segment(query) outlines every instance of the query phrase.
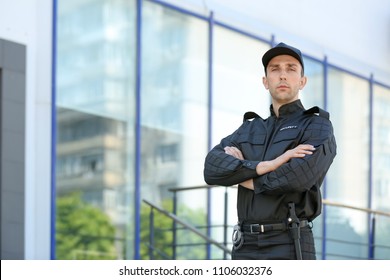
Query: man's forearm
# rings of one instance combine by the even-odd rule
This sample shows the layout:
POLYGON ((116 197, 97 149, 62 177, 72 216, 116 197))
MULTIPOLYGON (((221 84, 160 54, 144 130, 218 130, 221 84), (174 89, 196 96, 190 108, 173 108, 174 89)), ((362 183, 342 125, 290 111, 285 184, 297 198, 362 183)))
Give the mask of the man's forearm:
POLYGON ((256 167, 256 171, 259 176, 270 172, 273 171, 283 164, 285 162, 281 156, 271 161, 263 161, 259 163, 256 167))
MULTIPOLYGON (((286 158, 282 155, 275 159, 270 161, 263 161, 257 164, 256 168, 256 172, 259 176, 270 172, 273 171, 284 163, 286 162, 286 158)), ((254 190, 254 184, 253 179, 249 179, 239 184, 247 189, 254 190)))
MULTIPOLYGON (((260 176, 273 171, 275 170, 291 159, 291 157, 303 157, 307 154, 312 154, 312 150, 314 150, 314 147, 313 147, 309 145, 305 146, 302 146, 292 150, 289 150, 273 160, 259 162, 256 167, 256 172, 258 176, 260 176)), ((253 179, 249 179, 239 184, 242 186, 249 189, 254 190, 254 184, 253 179)))

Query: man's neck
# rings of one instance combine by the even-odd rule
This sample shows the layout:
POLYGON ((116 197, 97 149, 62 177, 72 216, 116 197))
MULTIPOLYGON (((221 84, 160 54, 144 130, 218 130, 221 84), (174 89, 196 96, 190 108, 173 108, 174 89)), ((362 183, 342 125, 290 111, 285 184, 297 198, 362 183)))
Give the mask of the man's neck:
POLYGON ((279 118, 279 109, 283 104, 278 103, 276 102, 272 102, 272 107, 274 112, 277 118, 278 116, 279 118))
POLYGON ((282 106, 293 103, 294 102, 299 99, 299 98, 292 101, 285 103, 281 103, 274 100, 272 102, 272 108, 274 112, 276 117, 278 118, 279 116, 279 111, 282 106))

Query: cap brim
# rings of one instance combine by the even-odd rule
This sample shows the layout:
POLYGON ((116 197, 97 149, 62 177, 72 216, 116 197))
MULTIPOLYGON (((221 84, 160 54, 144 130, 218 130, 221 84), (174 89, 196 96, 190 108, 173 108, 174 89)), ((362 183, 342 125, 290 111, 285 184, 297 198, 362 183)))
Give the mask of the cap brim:
POLYGON ((290 49, 285 47, 276 47, 267 51, 263 56, 262 61, 265 69, 272 58, 273 58, 280 55, 289 55, 295 58, 299 61, 303 69, 303 61, 302 61, 300 56, 297 53, 290 49))

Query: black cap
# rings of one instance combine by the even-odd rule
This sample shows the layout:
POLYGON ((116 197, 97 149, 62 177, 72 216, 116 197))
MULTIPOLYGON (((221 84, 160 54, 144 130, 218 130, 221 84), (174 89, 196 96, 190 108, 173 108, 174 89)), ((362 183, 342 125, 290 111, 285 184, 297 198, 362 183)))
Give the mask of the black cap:
POLYGON ((262 58, 262 62, 264 66, 265 71, 266 69, 268 64, 273 57, 280 55, 288 55, 292 56, 297 59, 300 63, 302 67, 302 69, 304 69, 304 65, 301 53, 302 52, 298 49, 281 42, 277 45, 269 50, 264 54, 262 58))

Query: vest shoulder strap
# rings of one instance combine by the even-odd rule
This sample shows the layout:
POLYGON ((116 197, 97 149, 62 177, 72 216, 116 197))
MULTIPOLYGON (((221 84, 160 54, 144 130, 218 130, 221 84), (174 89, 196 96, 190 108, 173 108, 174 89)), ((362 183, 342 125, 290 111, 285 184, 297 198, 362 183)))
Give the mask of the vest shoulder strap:
POLYGON ((318 114, 318 115, 327 119, 329 119, 329 112, 326 111, 322 109, 317 106, 315 106, 309 109, 304 112, 306 114, 318 114))
POLYGON ((243 122, 247 121, 248 120, 256 118, 260 118, 260 117, 257 113, 250 111, 249 111, 245 113, 243 117, 243 122))

